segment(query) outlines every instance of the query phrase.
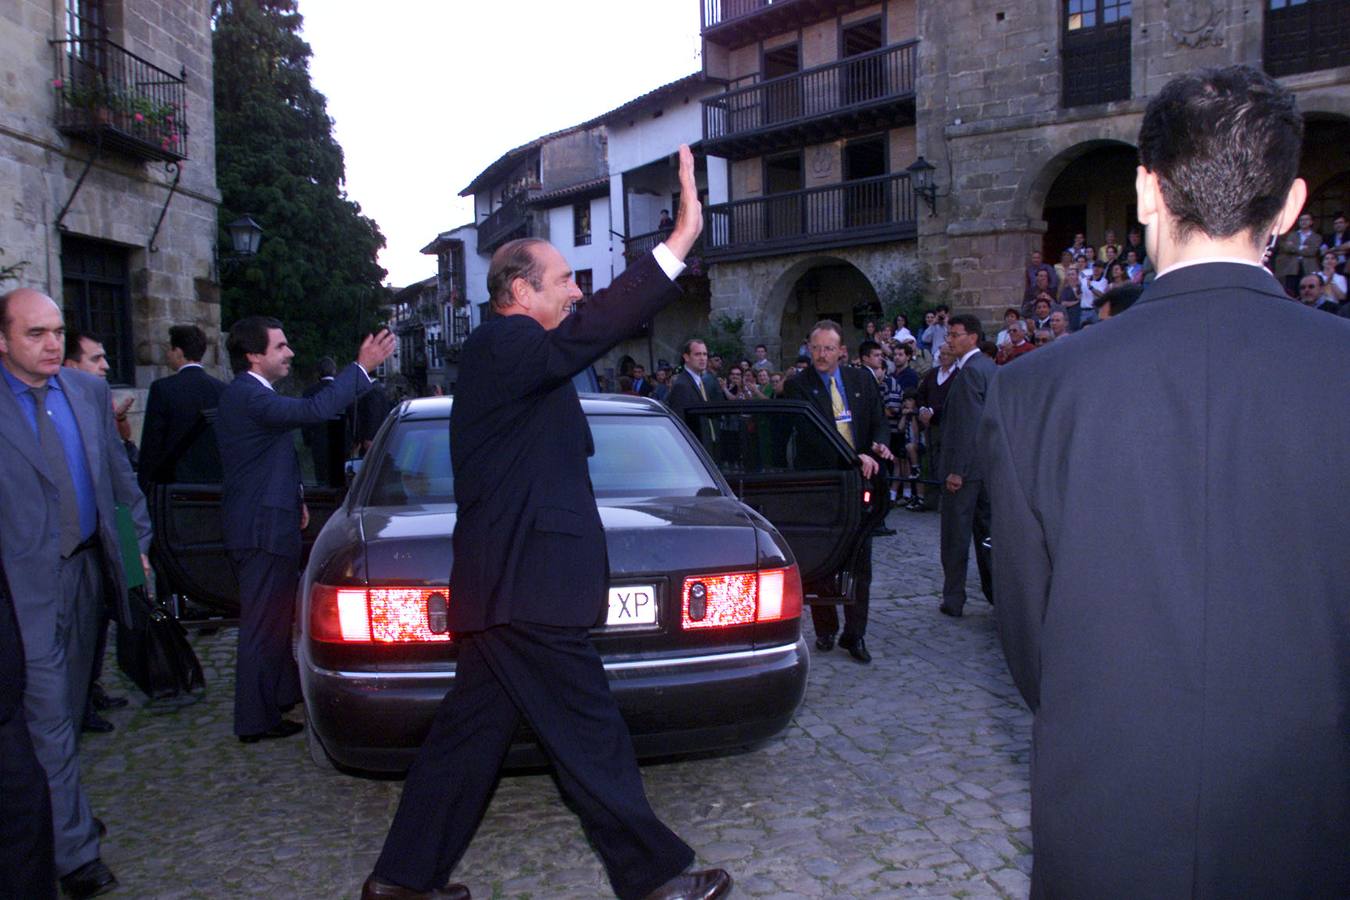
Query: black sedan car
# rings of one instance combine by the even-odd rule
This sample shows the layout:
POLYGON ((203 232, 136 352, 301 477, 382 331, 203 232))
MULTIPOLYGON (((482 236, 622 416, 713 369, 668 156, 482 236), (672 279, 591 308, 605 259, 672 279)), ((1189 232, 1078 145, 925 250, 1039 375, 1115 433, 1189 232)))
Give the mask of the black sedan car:
MULTIPOLYGON (((862 481, 853 452, 811 407, 793 400, 705 404, 688 411, 683 425, 661 404, 636 397, 582 396, 596 448, 589 467, 607 540, 611 576, 607 617, 594 630, 595 641, 639 754, 644 757, 752 745, 785 728, 803 697, 809 662, 800 631, 803 602, 848 602, 854 558, 883 509, 886 492, 862 481)), ((296 650, 305 694, 311 752, 317 762, 370 771, 399 771, 409 765, 439 703, 453 683, 456 644, 446 627, 455 507, 448 422, 452 399, 430 398, 404 403, 389 416, 362 464, 353 467, 349 485, 307 485, 311 517, 326 520, 318 534, 307 534, 308 560, 298 605, 296 650)), ((154 490, 158 561, 181 593, 226 614, 237 602, 237 588, 218 542, 219 487, 206 471, 185 482, 170 470, 154 490)), ((543 759, 523 729, 508 761, 525 765, 543 759)), ((214 439, 206 420, 196 440, 214 439)))

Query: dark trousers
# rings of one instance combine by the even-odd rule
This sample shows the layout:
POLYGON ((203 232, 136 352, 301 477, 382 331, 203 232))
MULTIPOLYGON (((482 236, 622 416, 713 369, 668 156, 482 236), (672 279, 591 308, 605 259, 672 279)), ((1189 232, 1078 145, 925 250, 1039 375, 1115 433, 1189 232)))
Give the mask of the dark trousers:
POLYGON ((943 605, 956 612, 962 612, 966 601, 967 570, 972 536, 976 547, 976 561, 984 596, 990 603, 994 602, 991 555, 987 542, 990 537, 990 502, 984 481, 968 481, 954 494, 944 490, 941 498, 940 547, 942 564, 944 572, 943 605))
MULTIPOLYGON (((844 624, 842 636, 848 639, 864 638, 866 629, 870 602, 870 586, 872 578, 872 540, 869 536, 864 544, 859 565, 855 574, 855 601, 851 604, 843 604, 844 624)), ((810 607, 813 624, 817 635, 834 635, 839 629, 839 604, 814 604, 810 607)))
POLYGON ((46 776, 53 825, 51 832, 57 874, 65 875, 100 856, 99 840, 92 812, 80 782, 78 748, 80 725, 85 707, 96 637, 97 611, 102 605, 101 550, 92 546, 60 561, 61 603, 54 634, 38 634, 42 629, 24 627, 23 604, 16 604, 16 611, 23 631, 26 659, 25 715, 32 746, 46 776))
POLYGON ((400 804, 374 871, 380 879, 420 891, 443 887, 474 835, 521 717, 525 717, 554 765, 558 783, 603 862, 617 897, 640 898, 683 871, 693 861, 694 852, 659 820, 648 803, 628 730, 612 696, 603 667, 586 629, 516 623, 462 636, 453 688, 440 705, 427 736, 407 776, 400 804))
POLYGON ((240 608, 234 714, 234 730, 237 735, 257 734, 277 726, 281 720, 281 710, 300 701, 301 695, 298 672, 291 648, 292 631, 299 574, 299 561, 295 557, 278 555, 259 550, 231 552, 240 587, 240 608))
POLYGON ((51 808, 45 774, 37 759, 21 708, 7 721, 0 723, 0 897, 25 898, 56 898, 56 876, 54 867, 51 808))

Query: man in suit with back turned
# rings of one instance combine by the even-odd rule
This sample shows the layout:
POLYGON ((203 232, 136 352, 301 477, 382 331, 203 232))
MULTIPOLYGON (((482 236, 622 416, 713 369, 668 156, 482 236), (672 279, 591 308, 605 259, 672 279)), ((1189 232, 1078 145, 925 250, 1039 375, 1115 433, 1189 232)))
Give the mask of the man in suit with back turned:
POLYGON ((1040 350, 1001 371, 990 390, 981 436, 993 501, 999 632, 1014 679, 1033 712, 1031 811, 1034 897, 1350 897, 1350 563, 1344 543, 1350 524, 1344 467, 1334 448, 1350 447, 1350 324, 1292 304, 1260 259, 1271 238, 1293 227, 1308 191, 1297 173, 1304 124, 1292 93, 1258 70, 1239 66, 1184 75, 1166 84, 1147 106, 1138 141, 1137 210, 1158 275, 1125 314, 1040 350))
POLYGON ((582 297, 564 257, 543 239, 512 240, 495 251, 488 275, 489 300, 498 315, 475 330, 465 342, 450 428, 458 517, 453 537, 449 626, 459 642, 455 679, 404 782, 403 796, 374 871, 363 886, 362 898, 469 898, 466 886, 446 882, 474 834, 519 721, 529 722, 604 864, 614 891, 622 900, 709 900, 730 890, 730 877, 720 870, 684 873, 695 853, 659 820, 647 800, 629 736, 588 631, 605 617, 608 573, 605 540, 588 473, 593 442, 571 378, 681 295, 674 281, 702 227, 691 153, 680 147, 680 216, 667 239, 569 316, 568 307, 582 297))
MULTIPOLYGON (((879 471, 882 461, 891 462, 894 458, 889 449, 889 429, 885 418, 883 401, 874 376, 868 370, 846 366, 848 352, 838 323, 826 320, 816 323, 807 337, 812 366, 784 383, 784 398, 809 402, 835 427, 846 442, 856 450, 864 479, 870 479, 879 471)), ((868 535, 859 553, 858 567, 854 573, 855 593, 853 603, 844 605, 844 624, 837 643, 860 663, 870 663, 871 655, 865 644, 870 598, 872 538, 868 535)), ((839 612, 835 604, 812 604, 811 609, 817 649, 825 653, 833 648, 839 628, 839 612)))
MULTIPOLYGON (((206 410, 216 408, 225 383, 206 372, 202 365, 207 346, 207 337, 198 325, 175 325, 170 327, 167 360, 174 374, 155 380, 150 386, 143 427, 138 476, 148 496, 149 484, 159 480, 157 471, 167 456, 179 443, 206 410)), ((191 457, 179 460, 178 468, 184 473, 211 472, 215 466, 214 459, 204 461, 191 457)), ((200 456, 199 443, 195 441, 188 453, 200 456)))
POLYGON ((215 426, 223 470, 222 521, 225 545, 239 580, 240 610, 234 712, 234 733, 245 743, 297 734, 304 726, 282 718, 282 712, 301 700, 298 672, 291 651, 291 636, 302 546, 301 533, 308 523, 308 511, 303 502, 300 467, 293 439, 294 429, 325 421, 341 412, 373 384, 368 373, 392 352, 395 337, 386 330, 364 339, 355 362, 344 368, 331 385, 305 400, 279 395, 272 385, 287 375, 293 355, 279 320, 253 315, 233 324, 226 344, 236 376, 220 395, 215 426))
POLYGON ((30 737, 47 778, 51 803, 56 871, 67 896, 91 897, 116 887, 116 878, 100 858, 100 832, 80 782, 77 741, 92 669, 100 610, 105 599, 122 623, 130 620, 115 509, 121 503, 131 512, 145 567, 151 529, 145 505, 116 428, 109 387, 105 379, 62 365, 65 327, 61 311, 50 298, 34 289, 20 288, 0 297, 0 503, 1 554, 26 655, 24 706, 30 737))
POLYGON ((943 597, 939 608, 943 614, 961 618, 964 610, 970 548, 973 540, 982 591, 987 601, 994 603, 993 584, 989 547, 990 533, 990 500, 985 481, 983 461, 977 452, 977 433, 989 385, 998 371, 996 363, 978 349, 984 335, 981 323, 974 315, 962 314, 952 317, 946 337, 946 345, 954 361, 953 379, 943 415, 943 429, 938 474, 943 483, 940 505, 940 552, 944 574, 943 597))

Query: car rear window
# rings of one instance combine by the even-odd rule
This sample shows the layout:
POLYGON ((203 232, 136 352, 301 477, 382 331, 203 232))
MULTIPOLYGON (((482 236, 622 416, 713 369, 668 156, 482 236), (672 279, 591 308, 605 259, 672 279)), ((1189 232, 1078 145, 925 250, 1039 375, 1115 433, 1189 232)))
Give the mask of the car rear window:
MULTIPOLYGON (((589 461, 590 476, 597 496, 687 496, 720 488, 687 438, 670 419, 654 416, 601 415, 588 418, 596 449, 589 461)), ((367 502, 371 507, 454 502, 448 423, 444 418, 398 421, 386 437, 379 458, 366 460, 374 479, 367 502)))
POLYGON ((590 477, 597 496, 690 496, 710 488, 718 491, 717 484, 683 432, 670 420, 662 416, 591 416, 589 420, 596 451, 589 461, 590 477))

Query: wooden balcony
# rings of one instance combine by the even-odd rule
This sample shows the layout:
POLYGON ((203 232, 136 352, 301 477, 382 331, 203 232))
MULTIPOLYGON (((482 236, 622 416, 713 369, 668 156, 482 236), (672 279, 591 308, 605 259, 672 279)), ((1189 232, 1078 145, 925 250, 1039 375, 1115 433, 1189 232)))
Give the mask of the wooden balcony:
POLYGON ((911 239, 917 237, 917 205, 907 172, 710 206, 704 237, 708 263, 853 245, 911 239))
POLYGON ((707 154, 739 159, 842 136, 915 123, 915 73, 918 41, 910 41, 737 89, 702 101, 704 146, 707 154))
POLYGON ((702 0, 701 13, 701 34, 706 40, 726 46, 740 46, 874 4, 877 0, 702 0))
POLYGON ((1350 65, 1350 4, 1340 0, 1308 0, 1297 4, 1282 4, 1280 8, 1269 8, 1275 4, 1266 4, 1263 38, 1263 65, 1268 74, 1277 77, 1350 65))
POLYGON ((109 40, 100 38, 56 41, 56 75, 51 83, 56 96, 56 126, 61 133, 110 151, 143 160, 180 161, 187 158, 186 90, 184 77, 172 75, 109 40))
POLYGON ((480 254, 490 254, 510 239, 530 236, 531 221, 527 202, 527 195, 522 193, 514 196, 486 217, 478 226, 477 248, 480 254))
MULTIPOLYGON (((671 233, 671 227, 649 232, 624 238, 624 255, 627 262, 631 263, 651 251, 671 233)), ((690 256, 702 256, 704 249, 704 244, 702 236, 696 241, 690 252, 690 256)))

